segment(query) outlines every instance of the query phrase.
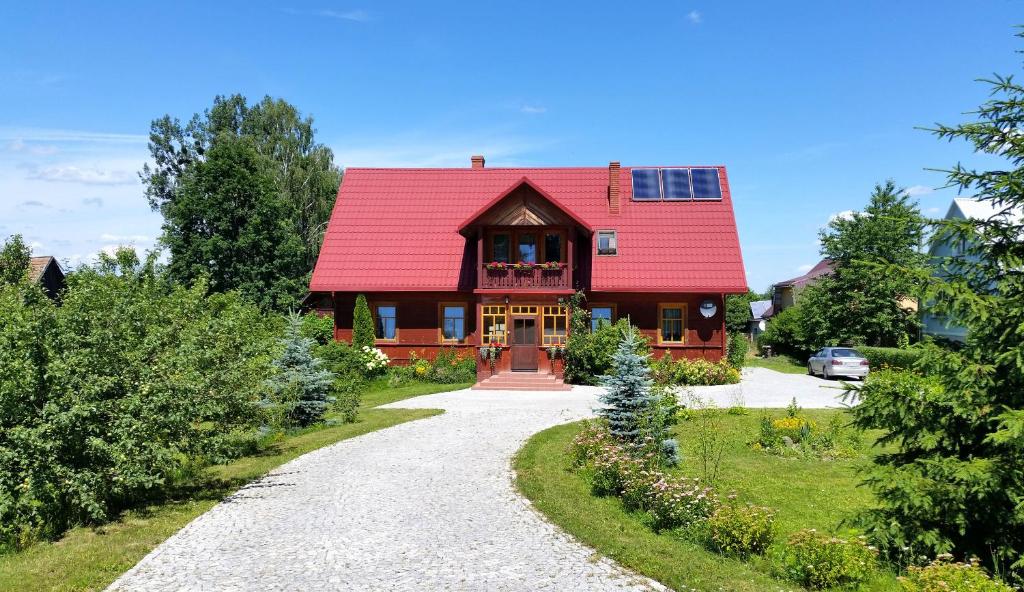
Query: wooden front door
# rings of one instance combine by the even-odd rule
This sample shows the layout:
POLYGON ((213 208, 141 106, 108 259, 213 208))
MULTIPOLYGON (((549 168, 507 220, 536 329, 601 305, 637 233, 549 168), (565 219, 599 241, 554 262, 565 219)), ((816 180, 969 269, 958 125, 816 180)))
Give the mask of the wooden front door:
POLYGON ((512 357, 511 366, 512 371, 538 371, 537 352, 536 318, 513 318, 513 326, 511 350, 512 357))

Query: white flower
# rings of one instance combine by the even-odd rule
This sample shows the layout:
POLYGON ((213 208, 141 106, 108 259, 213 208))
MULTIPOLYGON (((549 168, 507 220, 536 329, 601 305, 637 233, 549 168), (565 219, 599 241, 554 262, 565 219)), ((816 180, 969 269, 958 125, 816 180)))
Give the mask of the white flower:
POLYGON ((374 367, 373 363, 371 362, 369 362, 366 364, 367 368, 372 370, 374 367))

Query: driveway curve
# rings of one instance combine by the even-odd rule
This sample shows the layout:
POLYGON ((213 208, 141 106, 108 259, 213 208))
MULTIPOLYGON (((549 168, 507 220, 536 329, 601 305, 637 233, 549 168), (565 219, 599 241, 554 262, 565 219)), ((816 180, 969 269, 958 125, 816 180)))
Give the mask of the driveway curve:
POLYGON ((665 590, 661 585, 619 567, 545 521, 514 489, 510 459, 529 436, 548 427, 590 416, 597 401, 597 389, 576 387, 570 392, 457 391, 413 398, 386 406, 400 408, 441 408, 444 414, 384 429, 314 451, 279 467, 265 477, 246 486, 172 536, 111 585, 110 590, 154 591, 173 590, 313 590, 616 591, 665 590))

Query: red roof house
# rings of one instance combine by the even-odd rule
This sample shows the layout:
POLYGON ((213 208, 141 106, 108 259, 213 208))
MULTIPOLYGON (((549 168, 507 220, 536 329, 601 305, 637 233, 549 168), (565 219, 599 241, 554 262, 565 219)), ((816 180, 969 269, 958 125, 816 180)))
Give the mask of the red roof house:
POLYGON ((565 344, 568 323, 565 302, 577 290, 585 291, 595 323, 627 316, 650 337, 655 353, 717 360, 725 354, 723 296, 748 290, 725 167, 622 167, 615 161, 604 167, 550 168, 486 168, 483 157, 473 157, 470 168, 412 169, 351 168, 346 170, 310 285, 311 298, 334 309, 337 339, 351 338, 353 302, 360 292, 367 296, 377 324, 379 346, 395 360, 407 359, 411 352, 429 356, 447 345, 472 351, 479 346, 501 346, 500 371, 549 371, 546 347, 565 344))

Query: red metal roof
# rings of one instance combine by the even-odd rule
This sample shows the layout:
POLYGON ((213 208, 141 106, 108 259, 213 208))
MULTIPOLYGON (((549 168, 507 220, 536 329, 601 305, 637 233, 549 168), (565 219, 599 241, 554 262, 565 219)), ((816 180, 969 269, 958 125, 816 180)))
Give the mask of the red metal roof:
POLYGON ((460 226, 525 178, 545 196, 595 230, 617 230, 618 256, 592 256, 591 291, 742 292, 748 291, 725 167, 719 167, 723 197, 722 201, 632 202, 631 197, 631 167, 620 169, 621 210, 617 215, 609 212, 608 200, 609 174, 607 166, 573 168, 503 168, 385 169, 351 168, 346 170, 310 285, 310 291, 458 291, 465 269, 475 269, 476 261, 463 263, 467 239, 458 233, 460 226))

